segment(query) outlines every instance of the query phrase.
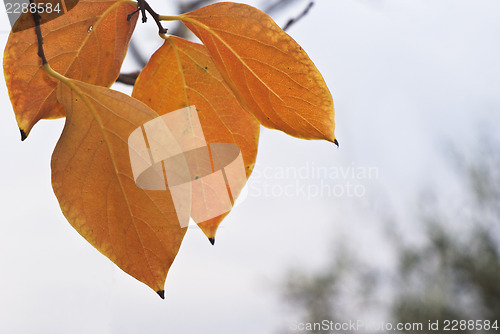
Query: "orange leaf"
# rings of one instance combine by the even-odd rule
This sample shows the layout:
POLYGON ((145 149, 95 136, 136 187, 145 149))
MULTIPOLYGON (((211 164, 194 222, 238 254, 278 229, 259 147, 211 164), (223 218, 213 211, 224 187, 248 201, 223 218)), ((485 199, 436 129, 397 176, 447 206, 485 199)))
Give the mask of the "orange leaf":
POLYGON ((102 87, 95 86, 70 79, 71 88, 61 83, 57 91, 58 99, 66 110, 67 116, 65 127, 52 156, 52 185, 64 214, 72 226, 96 248, 126 272, 149 286, 162 296, 167 273, 178 251, 186 230, 179 225, 176 212, 169 191, 159 191, 143 190, 136 185, 129 156, 128 138, 133 131, 147 122, 158 117, 156 113, 144 104, 124 94, 102 87))
MULTIPOLYGON (((259 124, 256 119, 242 108, 220 75, 204 46, 179 38, 170 36, 153 56, 138 78, 132 96, 142 101, 161 115, 192 105, 196 106, 206 140, 210 143, 230 143, 238 145, 241 150, 248 179, 254 165, 257 152, 259 132, 259 124)), ((204 222, 199 225, 212 242, 217 228, 226 214, 204 222)))
POLYGON ((180 19, 192 31, 197 35, 207 48, 217 67, 244 107, 256 116, 264 126, 281 130, 293 136, 308 139, 324 139, 335 142, 334 129, 334 109, 331 95, 322 76, 303 49, 288 35, 265 13, 248 5, 221 2, 179 16, 165 19, 180 19))
MULTIPOLYGON (((127 22, 127 15, 136 9, 131 1, 99 0, 81 0, 71 11, 41 26, 46 57, 52 68, 57 72, 74 79, 101 86, 110 86, 117 78, 137 19, 137 15, 127 22)), ((41 119, 59 118, 65 115, 64 110, 57 100, 56 95, 57 81, 47 75, 43 70, 37 52, 38 47, 34 28, 11 33, 4 53, 4 72, 10 98, 23 139, 28 135, 34 125, 41 119)))

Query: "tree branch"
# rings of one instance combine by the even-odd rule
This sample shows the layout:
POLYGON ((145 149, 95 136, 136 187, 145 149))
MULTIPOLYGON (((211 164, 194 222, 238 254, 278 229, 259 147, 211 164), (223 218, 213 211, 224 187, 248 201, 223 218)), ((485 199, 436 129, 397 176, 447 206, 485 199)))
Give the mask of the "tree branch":
POLYGON ((179 4, 180 12, 183 13, 192 11, 201 7, 207 3, 210 3, 214 1, 215 0, 194 0, 196 1, 192 1, 186 4, 183 4, 182 2, 179 4))
POLYGON ((127 73, 121 73, 117 79, 116 82, 118 82, 129 85, 135 85, 135 83, 140 73, 140 71, 135 71, 137 72, 127 73))
POLYGON ((264 12, 271 14, 271 13, 279 11, 292 4, 298 1, 299 0, 278 0, 264 8, 264 12))
MULTIPOLYGON (((196 0, 190 2, 186 4, 179 2, 179 6, 178 10, 180 13, 189 12, 199 8, 205 4, 213 2, 215 0, 196 0)), ((143 0, 138 0, 144 2, 146 5, 138 4, 138 9, 132 13, 128 17, 128 21, 134 15, 140 11, 142 12, 142 8, 150 13, 155 21, 159 27, 161 33, 162 29, 167 30, 162 27, 161 23, 158 18, 160 16, 154 12, 147 2, 143 0)), ((141 69, 145 67, 148 61, 143 57, 133 41, 130 42, 129 49, 130 53, 134 60, 137 62, 141 69)), ((128 73, 121 73, 116 81, 128 85, 134 85, 138 76, 141 72, 139 71, 128 73)), ((185 27, 181 24, 170 33, 174 35, 179 36, 185 35, 185 27)), ((144 23, 144 16, 143 21, 144 23)))
POLYGON ((140 68, 144 68, 145 67, 147 63, 147 59, 143 57, 134 40, 131 40, 129 44, 129 51, 132 58, 137 64, 140 68))
MULTIPOLYGON (((178 9, 178 13, 183 13, 190 12, 201 7, 206 4, 212 3, 215 0, 196 0, 190 2, 186 4, 179 2, 178 9)), ((182 37, 186 37, 188 31, 186 27, 182 24, 177 24, 173 30, 171 30, 171 34, 177 36, 182 37)))
POLYGON ((314 5, 314 1, 310 1, 309 3, 303 11, 303 12, 298 15, 297 17, 293 18, 290 19, 282 29, 285 31, 290 28, 290 27, 296 23, 301 19, 307 15, 310 10, 313 6, 314 5))
POLYGON ((165 34, 167 33, 167 29, 163 27, 162 23, 159 19, 159 14, 154 11, 150 6, 146 0, 138 0, 138 9, 130 14, 128 15, 127 20, 131 19, 133 15, 137 14, 140 10, 142 17, 142 23, 146 23, 147 22, 147 18, 146 13, 147 12, 151 15, 157 25, 159 30, 159 34, 165 34))

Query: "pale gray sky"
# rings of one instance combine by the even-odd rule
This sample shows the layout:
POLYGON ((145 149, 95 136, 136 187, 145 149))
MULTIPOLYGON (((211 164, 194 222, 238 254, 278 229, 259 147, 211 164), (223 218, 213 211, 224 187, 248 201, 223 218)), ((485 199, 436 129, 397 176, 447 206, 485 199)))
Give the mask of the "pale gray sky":
MULTIPOLYGON (((43 121, 36 125, 28 140, 22 144, 3 80, 0 86, 0 169, 3 180, 0 189, 0 333, 187 333, 270 333, 286 325, 275 287, 290 266, 300 265, 307 271, 322 264, 336 237, 340 236, 363 254, 369 254, 374 262, 385 266, 391 260, 378 217, 386 209, 402 215, 398 228, 412 228, 404 218, 406 209, 417 197, 422 186, 436 184, 451 194, 456 188, 448 176, 443 159, 443 145, 448 139, 467 147, 483 127, 493 130, 500 124, 500 26, 498 1, 385 0, 318 0, 308 16, 288 32, 308 53, 322 73, 334 96, 340 150, 325 142, 299 140, 265 128, 262 132, 255 176, 249 179, 248 196, 223 222, 213 248, 198 228, 189 229, 166 283, 166 300, 160 300, 152 290, 121 271, 77 234, 62 216, 50 184, 50 157, 63 125, 63 121, 43 121), (350 172, 376 170, 365 178, 350 172), (357 190, 362 196, 348 196, 349 186, 357 190), (294 179, 293 172, 303 172, 294 179)), ((136 36, 145 50, 154 50, 161 42, 151 21, 147 28, 140 27, 136 36)), ((0 10, 0 46, 5 47, 9 28, 6 14, 0 10)), ((275 20, 282 25, 290 15, 301 10, 307 2, 301 2, 275 20)), ((168 14, 168 7, 162 8, 152 1, 156 9, 168 14)))

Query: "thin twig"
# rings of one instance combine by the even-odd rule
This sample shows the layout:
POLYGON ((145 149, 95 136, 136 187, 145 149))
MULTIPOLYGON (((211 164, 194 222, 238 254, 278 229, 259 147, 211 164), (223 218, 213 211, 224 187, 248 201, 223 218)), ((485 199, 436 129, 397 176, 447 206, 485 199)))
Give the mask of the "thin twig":
POLYGON ((142 11, 141 12, 142 18, 142 23, 146 23, 147 22, 146 9, 144 5, 145 1, 146 0, 138 0, 138 10, 142 11))
POLYGON ((121 73, 117 79, 116 82, 118 82, 129 85, 135 85, 135 83, 140 73, 140 71, 135 71, 137 72, 127 73, 121 73))
MULTIPOLYGON (((179 1, 179 13, 189 12, 199 8, 206 4, 213 2, 215 0, 196 0, 190 2, 186 4, 179 1)), ((141 69, 145 67, 147 63, 147 61, 140 52, 132 40, 129 46, 129 51, 133 59, 137 62, 141 69)), ((129 85, 134 85, 138 76, 140 71, 128 73, 121 73, 115 82, 118 82, 129 85)), ((158 19, 158 15, 149 6, 146 1, 139 3, 139 8, 128 16, 128 21, 134 15, 141 11, 142 14, 142 7, 152 15, 155 20, 158 19), (144 2, 147 5, 143 5, 144 2)), ((182 37, 183 33, 183 28, 186 28, 182 25, 178 25, 171 33, 173 35, 182 37)), ((158 20, 157 23, 158 26, 158 20)))
POLYGON ((179 4, 180 12, 183 13, 189 12, 199 8, 206 4, 206 3, 210 3, 214 1, 215 0, 194 0, 196 1, 192 1, 186 4, 182 3, 182 2, 179 4))
POLYGON ((146 0, 138 0, 138 5, 137 10, 136 10, 128 15, 127 20, 129 20, 136 14, 140 11, 142 16, 142 23, 146 23, 147 19, 146 12, 148 12, 153 18, 158 27, 159 31, 159 34, 165 34, 167 33, 167 29, 163 27, 162 23, 159 19, 159 14, 154 11, 150 6, 146 0))
POLYGON ((274 12, 276 12, 284 9, 288 6, 298 1, 299 0, 278 0, 264 8, 264 12, 271 14, 274 12))
POLYGON ((150 6, 147 1, 143 0, 139 0, 142 1, 144 5, 147 12, 152 16, 156 23, 159 29, 159 34, 165 34, 167 33, 167 29, 163 27, 161 22, 159 19, 159 14, 154 11, 150 6))
POLYGON ((314 5, 314 1, 310 1, 306 8, 304 9, 302 13, 300 13, 297 17, 293 18, 290 19, 282 29, 285 31, 291 27, 292 25, 296 23, 305 16, 307 15, 310 10, 313 6, 314 5))
POLYGON ((141 69, 145 67, 147 63, 147 59, 142 55, 136 44, 134 39, 133 38, 130 42, 129 47, 129 52, 132 58, 137 64, 141 69))
MULTIPOLYGON (((196 0, 190 2, 186 4, 182 2, 179 2, 178 9, 178 13, 183 13, 190 12, 199 8, 207 4, 214 2, 214 0, 196 0)), ((177 36, 182 37, 186 37, 187 33, 189 30, 182 24, 178 24, 172 29, 171 30, 171 34, 177 36)))

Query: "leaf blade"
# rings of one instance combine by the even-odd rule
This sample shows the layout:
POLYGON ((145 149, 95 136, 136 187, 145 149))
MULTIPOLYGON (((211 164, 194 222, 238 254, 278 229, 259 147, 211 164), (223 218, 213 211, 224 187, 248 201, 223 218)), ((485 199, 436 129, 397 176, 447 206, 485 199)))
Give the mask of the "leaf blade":
MULTIPOLYGON (((161 115, 165 114, 190 105, 196 105, 201 125, 208 143, 232 143, 237 145, 241 150, 246 173, 248 179, 253 169, 257 153, 259 133, 259 125, 255 118, 243 109, 225 83, 204 46, 171 35, 151 58, 149 62, 137 79, 132 96, 142 101, 161 115)), ((198 224, 209 239, 214 237, 219 225, 227 213, 198 224)))
MULTIPOLYGON (((100 86, 109 86, 116 80, 137 20, 137 15, 127 22, 126 16, 135 9, 131 2, 110 0, 81 0, 71 11, 41 26, 45 51, 48 60, 54 70, 68 77, 100 86)), ((56 92, 57 82, 44 73, 37 51, 37 41, 33 28, 17 32, 11 32, 4 53, 4 72, 10 98, 19 127, 27 137, 33 126, 41 119, 48 119, 65 117, 64 110, 57 100, 56 92)))
POLYGON ((203 42, 221 73, 244 107, 256 116, 264 126, 280 130, 297 137, 307 139, 323 139, 335 142, 334 130, 335 126, 333 100, 324 80, 314 64, 305 52, 295 41, 276 25, 268 15, 248 5, 222 2, 210 5, 182 15, 178 18, 203 42))
POLYGON ((58 90, 58 98, 67 111, 66 124, 52 156, 52 185, 63 212, 70 224, 90 243, 127 273, 146 284, 159 293, 164 290, 165 279, 178 251, 186 230, 180 227, 169 191, 150 191, 139 188, 135 183, 129 156, 128 136, 138 127, 159 116, 153 111, 138 101, 118 92, 109 89, 71 80, 73 88, 60 84, 58 90))

